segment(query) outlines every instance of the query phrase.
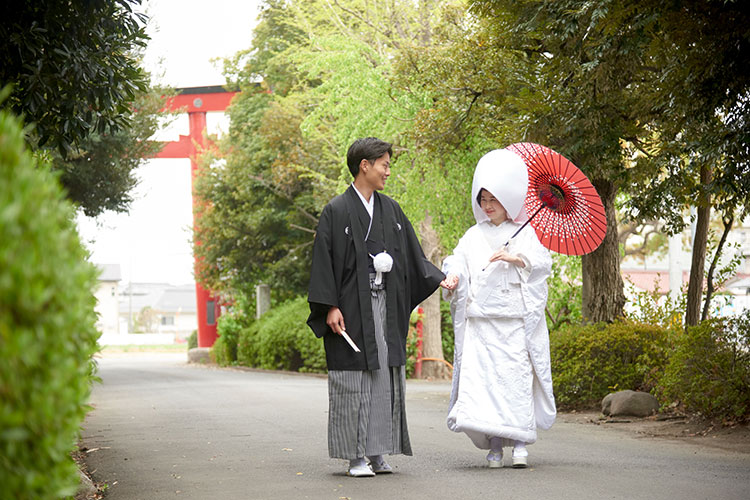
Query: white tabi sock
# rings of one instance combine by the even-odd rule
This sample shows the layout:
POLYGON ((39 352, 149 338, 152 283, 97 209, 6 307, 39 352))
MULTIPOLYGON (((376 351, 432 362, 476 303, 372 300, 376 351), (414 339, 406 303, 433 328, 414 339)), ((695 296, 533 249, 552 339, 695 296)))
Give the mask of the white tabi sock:
POLYGON ((513 456, 520 457, 524 457, 528 456, 528 452, 526 448, 526 443, 521 441, 515 441, 514 443, 513 456))
POLYGON ((494 452, 502 454, 502 448, 503 439, 500 437, 493 437, 490 439, 490 443, 491 451, 494 452))

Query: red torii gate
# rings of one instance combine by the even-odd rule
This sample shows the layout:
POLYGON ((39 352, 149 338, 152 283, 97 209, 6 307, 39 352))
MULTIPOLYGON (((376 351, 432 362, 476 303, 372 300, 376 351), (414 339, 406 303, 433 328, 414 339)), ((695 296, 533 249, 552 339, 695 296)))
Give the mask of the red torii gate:
MULTIPOLYGON (((206 112, 225 111, 234 96, 238 92, 228 91, 223 86, 209 86, 205 87, 194 87, 177 89, 178 95, 168 99, 165 108, 175 112, 187 112, 189 120, 189 135, 180 135, 179 141, 165 142, 162 150, 154 158, 189 158, 191 162, 191 181, 193 186, 196 177, 198 166, 196 159, 199 150, 206 147, 204 136, 206 128, 206 112)), ((217 337, 217 320, 221 312, 219 300, 196 281, 197 316, 198 322, 198 347, 212 347, 217 337)), ((196 199, 193 199, 193 217, 194 229, 197 215, 196 199)), ((198 263, 196 258, 196 267, 198 263)))

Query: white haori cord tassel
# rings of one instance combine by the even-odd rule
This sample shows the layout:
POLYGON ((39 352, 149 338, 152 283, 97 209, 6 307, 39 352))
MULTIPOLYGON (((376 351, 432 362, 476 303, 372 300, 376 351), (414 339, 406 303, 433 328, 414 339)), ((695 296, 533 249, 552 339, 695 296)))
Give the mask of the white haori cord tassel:
POLYGON ((382 282, 382 273, 389 272, 391 271, 393 263, 393 259, 387 252, 383 251, 375 256, 370 255, 373 259, 373 263, 376 273, 375 284, 379 286, 382 282))

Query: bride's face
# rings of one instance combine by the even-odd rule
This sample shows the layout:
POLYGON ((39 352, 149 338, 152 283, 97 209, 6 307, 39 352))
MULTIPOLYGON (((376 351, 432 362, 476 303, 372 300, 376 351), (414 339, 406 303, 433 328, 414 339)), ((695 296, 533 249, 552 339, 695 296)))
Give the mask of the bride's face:
POLYGON ((507 212, 504 206, 490 193, 483 188, 480 192, 480 207, 490 219, 493 224, 498 225, 508 220, 507 212))

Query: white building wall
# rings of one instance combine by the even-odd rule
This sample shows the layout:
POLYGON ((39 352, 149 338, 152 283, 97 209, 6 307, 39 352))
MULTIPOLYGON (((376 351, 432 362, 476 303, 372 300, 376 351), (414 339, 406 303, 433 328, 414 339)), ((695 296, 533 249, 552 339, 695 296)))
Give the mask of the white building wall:
POLYGON ((166 312, 162 312, 159 316, 159 320, 158 333, 174 333, 176 340, 182 340, 188 338, 193 331, 197 329, 197 315, 193 312, 170 313, 166 312), (168 318, 171 318, 171 324, 164 324, 163 318, 168 319, 166 323, 170 322, 168 318))
POLYGON ((97 329, 105 334, 119 334, 119 290, 117 281, 100 281, 95 294, 97 300, 97 304, 95 309, 98 315, 97 329))

